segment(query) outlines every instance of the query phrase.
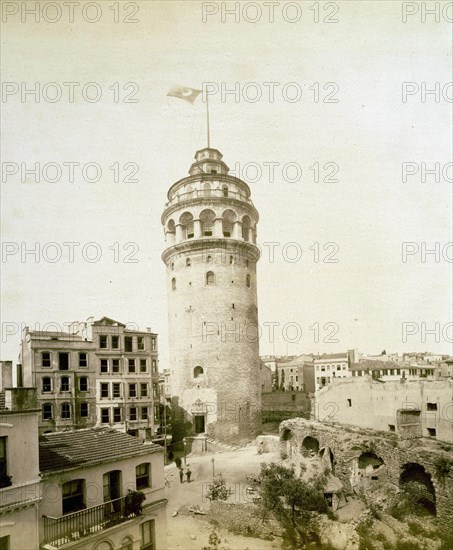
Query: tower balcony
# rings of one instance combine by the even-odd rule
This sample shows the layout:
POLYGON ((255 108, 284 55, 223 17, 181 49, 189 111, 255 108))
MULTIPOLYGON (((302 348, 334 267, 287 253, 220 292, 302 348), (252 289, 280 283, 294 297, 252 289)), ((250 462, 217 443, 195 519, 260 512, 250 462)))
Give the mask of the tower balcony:
POLYGON ((200 199, 209 199, 213 198, 230 199, 241 201, 253 206, 253 202, 242 193, 234 191, 219 189, 199 190, 195 189, 195 190, 174 196, 171 200, 166 203, 165 208, 169 208, 169 207, 190 201, 200 199))

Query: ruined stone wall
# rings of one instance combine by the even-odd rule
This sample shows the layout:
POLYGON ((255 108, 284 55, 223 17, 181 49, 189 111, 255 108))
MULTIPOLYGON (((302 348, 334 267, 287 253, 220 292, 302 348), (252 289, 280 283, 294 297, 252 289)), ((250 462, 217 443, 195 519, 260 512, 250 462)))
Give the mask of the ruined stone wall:
MULTIPOLYGON (((437 517, 443 530, 447 532, 453 532, 453 455, 451 446, 426 438, 400 440, 395 433, 377 431, 339 424, 314 422, 303 419, 292 419, 280 423, 280 450, 289 460, 296 462, 299 456, 307 453, 316 454, 319 450, 309 450, 305 448, 308 440, 303 440, 309 436, 318 442, 320 451, 327 448, 333 453, 333 474, 341 480, 347 494, 355 493, 366 497, 380 490, 382 495, 390 496, 399 491, 400 475, 406 465, 412 463, 421 465, 430 476, 435 490, 437 517), (438 465, 441 458, 452 465, 450 470, 440 481, 438 477, 438 465), (362 463, 374 455, 383 461, 382 465, 372 465, 372 461, 365 468, 362 463)), ((391 504, 389 498, 384 504, 391 504)))

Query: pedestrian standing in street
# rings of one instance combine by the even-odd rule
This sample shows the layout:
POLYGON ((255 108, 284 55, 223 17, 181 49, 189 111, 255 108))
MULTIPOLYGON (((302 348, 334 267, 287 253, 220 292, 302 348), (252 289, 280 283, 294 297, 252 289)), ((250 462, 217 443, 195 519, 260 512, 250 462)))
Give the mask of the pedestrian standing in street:
POLYGON ((184 482, 183 477, 184 477, 184 473, 183 468, 180 468, 179 472, 180 482, 182 483, 184 482))
POLYGON ((191 472, 190 468, 187 468, 186 474, 188 483, 190 483, 190 480, 192 472, 191 472))

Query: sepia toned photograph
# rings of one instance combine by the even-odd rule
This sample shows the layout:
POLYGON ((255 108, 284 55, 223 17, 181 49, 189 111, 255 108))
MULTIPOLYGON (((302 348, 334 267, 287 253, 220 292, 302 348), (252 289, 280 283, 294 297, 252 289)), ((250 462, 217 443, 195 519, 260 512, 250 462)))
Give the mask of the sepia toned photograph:
POLYGON ((134 0, 1 0, 1 128, 0 550, 453 550, 453 1, 383 0, 134 0))

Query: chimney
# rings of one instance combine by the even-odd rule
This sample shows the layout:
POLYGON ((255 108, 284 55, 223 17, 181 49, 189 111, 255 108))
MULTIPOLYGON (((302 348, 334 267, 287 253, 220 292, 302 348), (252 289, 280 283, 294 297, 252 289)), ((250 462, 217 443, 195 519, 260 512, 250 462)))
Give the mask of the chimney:
POLYGON ((7 388, 13 388, 12 377, 12 361, 0 361, 0 368, 1 369, 0 376, 0 392, 7 388))
POLYGON ((16 367, 16 386, 18 387, 22 387, 23 385, 23 373, 22 364, 17 364, 16 367))
POLYGON ((153 332, 152 331, 151 327, 146 327, 146 331, 149 333, 153 332))

